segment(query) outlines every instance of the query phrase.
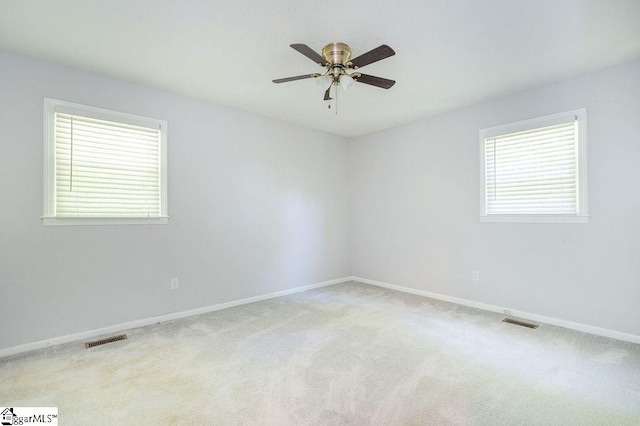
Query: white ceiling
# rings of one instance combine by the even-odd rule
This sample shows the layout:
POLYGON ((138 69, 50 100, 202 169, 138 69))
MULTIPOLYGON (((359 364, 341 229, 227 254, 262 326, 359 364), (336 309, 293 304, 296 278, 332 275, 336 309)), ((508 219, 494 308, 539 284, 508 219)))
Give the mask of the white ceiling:
POLYGON ((393 2, 378 0, 321 1, 281 0, 178 0, 0 0, 0 48, 187 95, 238 109, 345 136, 357 136, 580 73, 622 63, 640 57, 640 0, 405 0, 393 2), (339 97, 339 114, 337 118, 322 99, 324 91, 313 79, 275 85, 271 79, 321 71, 320 67, 288 46, 292 43, 306 43, 319 52, 324 44, 335 41, 348 42, 356 56, 384 43, 395 49, 397 55, 364 68, 362 72, 398 81, 389 91, 361 84, 339 97))

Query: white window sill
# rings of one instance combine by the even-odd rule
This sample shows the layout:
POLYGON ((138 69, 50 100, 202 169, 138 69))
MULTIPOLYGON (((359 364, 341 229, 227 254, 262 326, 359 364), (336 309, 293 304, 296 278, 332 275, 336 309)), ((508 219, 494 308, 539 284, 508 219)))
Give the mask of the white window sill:
POLYGON ((547 215, 485 215, 480 217, 480 222, 491 222, 514 223, 589 223, 589 216, 584 215, 580 216, 547 215))
POLYGON ((157 225, 168 224, 168 217, 140 218, 81 218, 59 217, 42 217, 43 225, 48 226, 86 225, 157 225))

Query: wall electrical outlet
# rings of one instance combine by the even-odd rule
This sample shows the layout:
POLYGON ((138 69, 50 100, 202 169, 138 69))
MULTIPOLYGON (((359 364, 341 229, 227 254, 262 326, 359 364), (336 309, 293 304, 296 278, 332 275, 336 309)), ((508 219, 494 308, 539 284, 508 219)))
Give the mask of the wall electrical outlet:
POLYGON ((472 280, 475 281, 479 281, 479 272, 477 271, 472 271, 472 280))
POLYGON ((171 289, 174 290, 179 288, 179 282, 178 278, 172 278, 170 281, 171 289))

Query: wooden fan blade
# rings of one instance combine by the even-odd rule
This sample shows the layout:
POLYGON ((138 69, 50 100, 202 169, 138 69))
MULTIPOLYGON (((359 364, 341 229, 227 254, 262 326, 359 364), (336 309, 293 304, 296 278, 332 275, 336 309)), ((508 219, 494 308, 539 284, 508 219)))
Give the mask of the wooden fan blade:
POLYGON ((330 92, 332 85, 330 85, 328 89, 326 91, 324 95, 324 99, 325 101, 332 100, 332 98, 330 96, 330 92))
POLYGON ((354 68, 360 68, 370 64, 381 60, 389 57, 395 55, 395 51, 387 45, 382 45, 351 60, 354 68))
POLYGON ((290 47, 291 47, 308 58, 322 66, 327 62, 320 54, 316 52, 308 46, 304 44, 291 44, 290 47))
POLYGON ((315 73, 313 74, 309 74, 290 77, 272 80, 273 83, 281 83, 293 81, 310 78, 314 78, 319 76, 320 75, 315 73))
POLYGON ((396 82, 393 80, 378 77, 364 74, 360 74, 359 76, 355 76, 353 77, 357 82, 366 84, 382 88, 387 89, 391 88, 396 82))

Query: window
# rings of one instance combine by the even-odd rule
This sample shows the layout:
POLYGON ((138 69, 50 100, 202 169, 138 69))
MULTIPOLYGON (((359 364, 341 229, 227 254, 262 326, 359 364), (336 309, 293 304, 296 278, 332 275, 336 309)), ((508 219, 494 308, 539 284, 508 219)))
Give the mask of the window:
POLYGON ((167 200, 166 145, 167 121, 158 120, 45 98, 44 111, 45 146, 43 223, 47 225, 120 224, 167 224, 167 200))
POLYGON ((480 130, 480 220, 490 222, 588 222, 587 200, 586 125, 586 108, 553 115, 480 130))

